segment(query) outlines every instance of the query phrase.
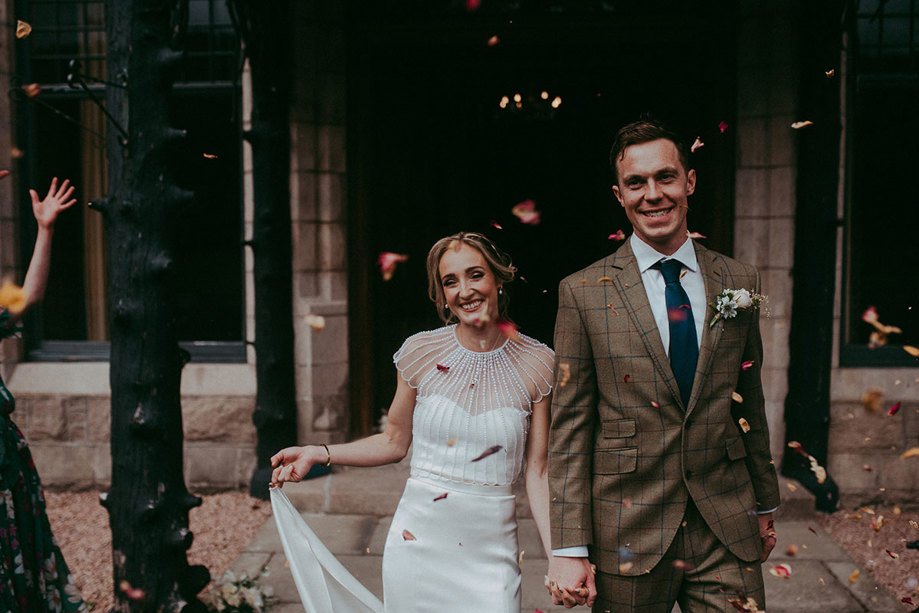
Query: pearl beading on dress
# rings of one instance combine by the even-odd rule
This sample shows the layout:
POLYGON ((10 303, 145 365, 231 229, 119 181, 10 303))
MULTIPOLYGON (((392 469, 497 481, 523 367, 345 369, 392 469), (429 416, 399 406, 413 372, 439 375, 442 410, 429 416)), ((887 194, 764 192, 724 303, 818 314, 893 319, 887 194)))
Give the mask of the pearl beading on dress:
POLYGON ((413 442, 412 475, 490 485, 509 485, 522 475, 531 406, 551 392, 554 354, 547 346, 521 333, 519 341, 510 338, 496 350, 481 352, 468 350, 458 342, 455 325, 411 335, 393 358, 400 375, 418 392, 413 419, 413 442), (471 461, 496 444, 502 446, 499 451, 477 461, 471 461))

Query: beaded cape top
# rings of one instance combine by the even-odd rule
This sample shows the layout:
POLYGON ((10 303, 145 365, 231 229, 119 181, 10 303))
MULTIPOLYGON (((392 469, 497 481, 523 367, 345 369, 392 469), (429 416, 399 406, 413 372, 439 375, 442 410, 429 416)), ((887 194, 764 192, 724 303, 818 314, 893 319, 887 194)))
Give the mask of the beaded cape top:
POLYGON ((460 344, 456 334, 456 324, 410 336, 392 358, 401 376, 417 393, 413 417, 413 452, 411 466, 411 475, 486 485, 510 485, 520 477, 524 470, 526 442, 532 405, 550 393, 552 385, 554 353, 549 347, 523 334, 517 339, 506 339, 503 345, 491 351, 471 351, 460 344), (498 450, 478 460, 479 455, 498 446, 498 450))

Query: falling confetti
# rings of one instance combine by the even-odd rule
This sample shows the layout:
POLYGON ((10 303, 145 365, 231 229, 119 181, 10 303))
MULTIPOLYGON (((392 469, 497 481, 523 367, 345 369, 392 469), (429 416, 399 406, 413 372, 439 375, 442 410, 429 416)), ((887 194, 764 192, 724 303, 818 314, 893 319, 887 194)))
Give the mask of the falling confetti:
POLYGON ((914 357, 919 357, 919 348, 909 345, 904 345, 903 348, 907 353, 914 357))
POLYGON ((896 402, 888 411, 888 416, 894 416, 899 410, 901 406, 901 402, 896 402))
POLYGON ((518 558, 518 566, 522 566, 523 561, 525 552, 525 550, 521 550, 519 555, 518 558))
POLYGON ((454 437, 453 437, 449 439, 446 444, 449 448, 450 447, 454 446, 456 442, 456 438, 454 437))
POLYGON ((789 483, 786 484, 789 491, 794 492, 798 490, 797 486, 789 482, 789 483))
POLYGON ((631 379, 631 377, 629 374, 625 374, 623 379, 625 383, 629 383, 631 379))
POLYGON ((511 210, 512 214, 518 218, 523 224, 532 225, 540 224, 540 213, 536 210, 534 201, 528 199, 515 205, 511 210))
POLYGON ((25 154, 22 150, 17 147, 12 147, 10 151, 10 155, 12 159, 19 159, 23 158, 25 154))
POLYGON ((40 86, 36 83, 29 83, 31 84, 22 85, 21 88, 25 93, 28 97, 33 98, 40 94, 41 90, 40 86))
POLYGON ((501 445, 495 445, 490 447, 484 451, 479 455, 471 460, 471 462, 477 462, 483 459, 500 451, 504 447, 501 445))
POLYGON ((873 349, 887 344, 887 338, 889 334, 901 334, 902 330, 899 327, 882 324, 879 320, 877 311, 874 306, 870 306, 862 315, 862 320, 872 325, 875 329, 870 335, 868 346, 873 349))
POLYGON ((15 315, 20 313, 25 309, 27 300, 27 294, 23 289, 10 281, 6 279, 0 287, 0 306, 15 315))
POLYGON ((696 567, 690 563, 680 559, 673 560, 673 567, 679 570, 690 571, 696 567))
POLYGON ((792 543, 787 546, 785 554, 791 557, 792 557, 796 556, 798 552, 798 546, 792 543))
POLYGON ((31 25, 27 22, 21 20, 17 20, 16 35, 16 39, 22 39, 28 37, 32 31, 31 25))
POLYGON ((144 598, 145 593, 143 589, 137 588, 132 587, 130 583, 126 580, 122 580, 119 584, 119 588, 126 596, 128 598, 132 600, 139 600, 144 598))
POLYGON ((517 342, 521 342, 517 327, 514 323, 507 320, 499 320, 496 325, 501 333, 506 337, 517 342))
POLYGON ((740 394, 735 391, 731 393, 731 396, 733 401, 737 402, 738 403, 743 403, 743 398, 740 394))
POLYGON ((812 121, 808 120, 802 121, 797 121, 791 124, 791 128, 797 130, 810 126, 814 125, 812 121))
POLYGON ((620 229, 613 233, 608 236, 608 240, 622 241, 626 239, 626 235, 622 229, 620 229))
POLYGON ((808 459, 810 464, 810 469, 814 474, 819 484, 823 484, 827 477, 826 469, 819 465, 816 459, 805 451, 799 442, 795 441, 789 441, 786 445, 797 453, 808 459))
POLYGON ((634 563, 629 561, 630 562, 624 562, 619 565, 619 569, 621 573, 625 573, 629 571, 634 565, 634 563))
POLYGON ((404 541, 415 541, 417 540, 415 536, 409 531, 405 528, 402 532, 402 537, 404 541))
POLYGON ((870 465, 866 464, 864 464, 862 468, 864 472, 872 472, 873 470, 873 469, 870 465))
POLYGON ((728 127, 727 123, 723 121, 719 121, 718 127, 721 133, 724 133, 728 127))
POLYGON ((651 403, 652 407, 660 409, 660 405, 656 402, 652 401, 651 403))
POLYGON ((605 277, 600 277, 597 281, 598 283, 611 282, 612 282, 612 279, 609 277, 607 276, 603 276, 605 277))
POLYGON ((748 422, 745 418, 741 417, 742 418, 739 418, 738 422, 743 432, 744 433, 748 433, 751 429, 751 427, 748 422))
POLYGON ((881 405, 883 398, 883 391, 876 388, 870 388, 862 395, 861 400, 862 404, 867 411, 876 412, 880 411, 881 405))
POLYGON ((687 236, 688 238, 697 240, 700 239, 705 239, 708 237, 698 232, 692 232, 688 231, 687 236))
POLYGON ((747 370, 753 366, 754 362, 753 360, 747 360, 749 361, 744 361, 741 366, 742 370, 746 371, 747 370))
POLYGON ((893 559, 899 559, 900 555, 888 549, 885 549, 886 553, 893 559))
POLYGON ((446 499, 448 495, 446 492, 438 496, 433 499, 434 502, 441 500, 446 499))
POLYGON ((481 0, 466 0, 466 10, 471 12, 477 10, 481 4, 481 0))
POLYGON ((408 260, 408 255, 389 252, 381 252, 378 257, 377 263, 381 270, 384 281, 389 281, 393 276, 397 264, 408 260))
POLYGON ((314 330, 318 331, 322 331, 326 324, 325 318, 323 316, 314 314, 309 314, 303 317, 307 324, 314 330))
POLYGON ((773 566, 770 570, 770 574, 782 578, 789 579, 792 573, 791 567, 787 564, 782 563, 773 566))
POLYGON ((816 535, 817 534, 818 534, 817 532, 812 526, 808 525, 808 527, 807 527, 809 531, 816 535))
POLYGON ((825 71, 825 75, 827 78, 831 78, 835 76, 835 69, 830 69, 825 71))
POLYGON ((913 520, 909 520, 908 522, 910 526, 919 531, 919 523, 913 520))
POLYGON ((879 515, 873 518, 870 525, 875 532, 879 532, 888 522, 888 521, 883 515, 879 515))
POLYGON ((849 583, 855 583, 858 579, 860 574, 860 570, 859 569, 855 569, 851 574, 848 579, 849 583))
POLYGON ((490 221, 490 225, 496 229, 501 230, 503 230, 503 227, 495 220, 490 221))
POLYGON ((570 365, 564 362, 559 364, 558 383, 558 388, 564 388, 568 384, 570 377, 570 365))
POLYGON ((701 137, 697 136, 690 149, 691 153, 693 153, 699 149, 700 148, 704 146, 704 142, 701 139, 701 137))
POLYGON ((912 447, 905 452, 901 455, 901 459, 906 459, 914 457, 919 456, 919 447, 912 447))
POLYGON ((496 35, 494 35, 489 38, 487 42, 488 46, 492 47, 498 44, 500 41, 499 37, 496 35))
POLYGON ((203 153, 203 157, 207 159, 217 159, 219 155, 215 154, 203 153))

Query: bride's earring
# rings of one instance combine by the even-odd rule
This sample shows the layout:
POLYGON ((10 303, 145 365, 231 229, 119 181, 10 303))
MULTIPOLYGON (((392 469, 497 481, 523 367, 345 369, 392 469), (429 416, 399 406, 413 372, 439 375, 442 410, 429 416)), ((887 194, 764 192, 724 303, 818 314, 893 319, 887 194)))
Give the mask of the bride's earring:
POLYGON ((503 294, 503 287, 499 286, 498 289, 498 294, 501 295, 503 294))

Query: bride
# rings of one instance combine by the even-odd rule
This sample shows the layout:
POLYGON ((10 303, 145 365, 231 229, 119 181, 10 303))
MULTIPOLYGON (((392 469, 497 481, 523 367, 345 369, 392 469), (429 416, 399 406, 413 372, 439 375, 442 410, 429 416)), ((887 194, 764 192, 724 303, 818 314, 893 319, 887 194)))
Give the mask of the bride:
MULTIPOLYGON (((413 443, 411 473, 388 532, 383 559, 384 604, 387 612, 439 611, 520 612, 520 577, 513 483, 523 475, 532 513, 545 548, 549 545, 548 488, 546 466, 553 353, 546 345, 516 332, 504 318, 508 301, 502 287, 514 278, 515 269, 507 256, 482 234, 462 232, 439 240, 429 251, 427 262, 429 294, 446 326, 410 336, 394 356, 398 385, 383 432, 351 443, 285 448, 272 457, 272 485, 300 481, 313 465, 377 466, 402 460, 413 443)), ((326 575, 347 574, 334 558, 322 567, 326 575)), ((288 558, 307 556, 294 544, 288 558)), ((311 534, 310 549, 324 549, 311 534)), ((357 592, 367 591, 348 575, 357 592)), ((290 504, 276 489, 272 497, 290 504)), ((291 560, 291 570, 296 574, 299 561, 291 560)), ((378 610, 378 602, 364 610, 378 610)))

